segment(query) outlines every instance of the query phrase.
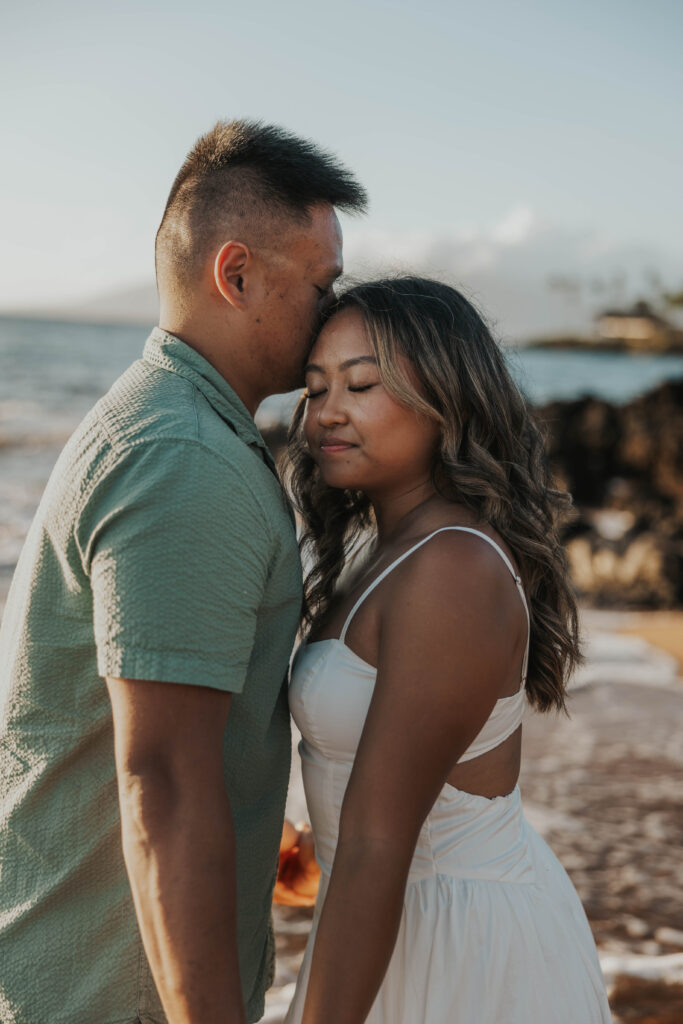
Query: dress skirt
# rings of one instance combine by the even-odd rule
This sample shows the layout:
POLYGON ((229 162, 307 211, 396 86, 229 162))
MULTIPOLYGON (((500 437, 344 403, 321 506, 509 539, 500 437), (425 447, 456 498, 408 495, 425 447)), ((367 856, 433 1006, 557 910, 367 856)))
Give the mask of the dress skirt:
MULTIPOLYGON (((584 910, 570 879, 550 848, 524 818, 519 787, 507 796, 491 799, 466 793, 446 785, 422 828, 409 874, 399 932, 389 966, 366 1024, 608 1024, 612 1022, 595 945, 584 910)), ((335 781, 312 751, 308 766, 308 800, 323 874, 310 935, 297 986, 285 1024, 300 1024, 316 931, 329 880, 337 825, 324 810, 334 806, 335 781), (330 799, 321 800, 325 788, 330 799)))

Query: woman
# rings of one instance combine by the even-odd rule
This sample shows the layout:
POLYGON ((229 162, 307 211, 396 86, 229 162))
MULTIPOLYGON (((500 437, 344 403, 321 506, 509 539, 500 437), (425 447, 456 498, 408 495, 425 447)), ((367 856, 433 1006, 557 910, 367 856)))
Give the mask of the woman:
POLYGON ((526 700, 542 711, 565 706, 565 679, 578 657, 576 610, 555 525, 570 499, 550 484, 542 441, 483 321, 458 291, 434 281, 407 278, 355 286, 337 301, 310 354, 304 400, 297 410, 290 435, 291 489, 304 521, 303 545, 313 562, 306 581, 305 642, 293 663, 289 705, 300 731, 304 782, 322 878, 311 934, 287 1024, 599 1024, 611 1021, 595 947, 581 904, 565 872, 543 840, 524 821, 518 786, 522 714, 526 700), (358 556, 358 540, 369 531, 373 545, 363 561, 358 556))

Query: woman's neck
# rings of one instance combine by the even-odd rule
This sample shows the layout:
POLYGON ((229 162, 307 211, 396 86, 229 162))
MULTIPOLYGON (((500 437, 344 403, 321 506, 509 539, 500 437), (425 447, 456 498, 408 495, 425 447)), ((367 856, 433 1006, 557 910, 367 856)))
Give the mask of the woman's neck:
POLYGON ((377 544, 382 547, 399 540, 415 526, 436 501, 444 500, 436 492, 430 479, 390 497, 370 497, 377 525, 377 544))

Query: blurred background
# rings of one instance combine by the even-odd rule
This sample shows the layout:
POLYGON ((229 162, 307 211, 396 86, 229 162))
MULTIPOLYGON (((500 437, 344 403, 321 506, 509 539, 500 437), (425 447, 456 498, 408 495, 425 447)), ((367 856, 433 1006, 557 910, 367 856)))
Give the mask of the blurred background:
MULTIPOLYGON (((0 176, 0 609, 4 602, 21 545, 57 453, 84 413, 140 352, 158 313, 153 276, 153 241, 171 183, 193 141, 219 118, 252 117, 284 125, 337 153, 367 186, 372 203, 368 218, 344 220, 346 269, 352 277, 406 269, 439 277, 461 288, 487 316, 507 353, 512 371, 547 429, 549 453, 557 476, 574 494, 577 513, 566 529, 567 550, 582 609, 587 662, 572 682, 569 719, 528 716, 522 788, 529 816, 558 853, 580 891, 597 940, 617 1021, 668 1024, 683 1020, 683 745, 678 724, 683 706, 683 264, 681 213, 683 67, 680 58, 683 8, 677 0, 587 2, 426 0, 416 3, 348 0, 343 5, 255 0, 246 5, 197 0, 192 4, 123 0, 111 11, 93 3, 33 0, 3 10, 3 59, 0 69, 3 153, 0 176)), ((309 911, 278 909, 279 970, 265 1020, 281 1020, 307 930, 309 911)), ((277 396, 260 407, 258 423, 277 449, 293 396, 277 396)), ((290 812, 303 815, 297 776, 293 778, 290 812)))

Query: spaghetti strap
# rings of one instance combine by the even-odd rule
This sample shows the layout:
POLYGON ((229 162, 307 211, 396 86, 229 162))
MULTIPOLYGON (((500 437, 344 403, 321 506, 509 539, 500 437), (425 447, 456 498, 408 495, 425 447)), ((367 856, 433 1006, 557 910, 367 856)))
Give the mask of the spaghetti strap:
POLYGON ((496 550, 508 568, 515 582, 523 604, 527 620, 527 640, 522 667, 522 687, 525 683, 527 674, 530 639, 530 615, 520 576, 515 571, 513 564, 499 545, 483 532, 472 528, 461 526, 447 526, 434 531, 401 555, 393 562, 367 587, 354 604, 345 622, 340 635, 339 640, 344 644, 348 628, 357 610, 369 595, 386 577, 395 568, 413 553, 439 533, 447 531, 457 531, 469 533, 480 537, 496 550))

